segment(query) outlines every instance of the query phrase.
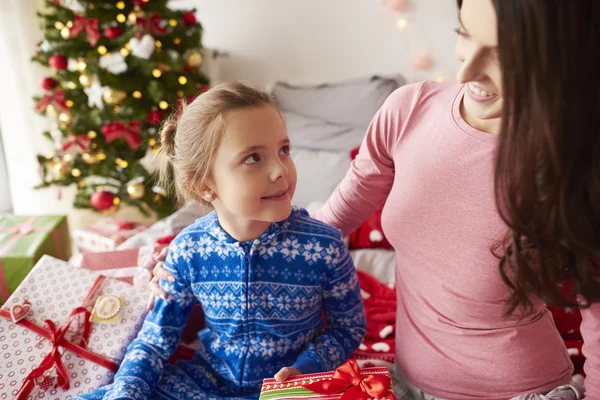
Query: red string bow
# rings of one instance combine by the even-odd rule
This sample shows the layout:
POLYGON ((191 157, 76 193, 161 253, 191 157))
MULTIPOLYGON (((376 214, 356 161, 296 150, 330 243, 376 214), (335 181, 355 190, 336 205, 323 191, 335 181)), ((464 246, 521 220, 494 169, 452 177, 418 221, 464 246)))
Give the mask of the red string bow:
POLYGON ((53 105, 57 112, 66 112, 69 108, 66 103, 64 91, 62 89, 58 89, 52 93, 44 94, 37 104, 36 107, 36 112, 40 113, 46 110, 49 105, 53 105))
POLYGON ((372 374, 362 375, 358 364, 355 359, 350 359, 335 370, 332 378, 312 383, 304 386, 308 389, 319 394, 328 395, 338 394, 344 392, 340 400, 366 400, 370 398, 374 398, 381 399, 388 394, 391 381, 391 376, 382 374, 372 374))
POLYGON ((86 36, 89 43, 94 48, 100 38, 100 34, 98 29, 99 23, 98 19, 93 18, 87 19, 80 15, 77 15, 70 31, 69 39, 79 36, 82 31, 85 31, 86 36))
POLYGON ((135 121, 125 124, 117 121, 113 121, 109 124, 105 125, 101 128, 101 131, 105 137, 106 142, 109 143, 117 139, 122 137, 127 143, 132 150, 136 150, 142 142, 139 136, 141 132, 141 124, 139 121, 135 121))

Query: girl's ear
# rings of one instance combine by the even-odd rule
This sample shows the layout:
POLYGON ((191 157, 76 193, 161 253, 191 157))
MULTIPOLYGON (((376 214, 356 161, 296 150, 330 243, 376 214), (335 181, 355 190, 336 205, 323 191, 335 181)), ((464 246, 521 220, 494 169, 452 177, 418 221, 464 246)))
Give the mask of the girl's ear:
POLYGON ((200 197, 205 200, 205 201, 210 202, 214 201, 217 197, 216 193, 215 192, 211 187, 209 184, 203 186, 199 192, 200 197))

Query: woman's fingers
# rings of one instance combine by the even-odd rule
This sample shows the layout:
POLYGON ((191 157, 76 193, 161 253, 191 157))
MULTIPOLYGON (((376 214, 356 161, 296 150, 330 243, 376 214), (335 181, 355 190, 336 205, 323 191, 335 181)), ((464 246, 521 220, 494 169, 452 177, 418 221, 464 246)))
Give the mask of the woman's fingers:
POLYGON ((174 282, 175 280, 174 276, 169 272, 165 269, 162 262, 157 262, 153 270, 153 273, 154 277, 158 277, 158 279, 166 280, 170 282, 174 282))

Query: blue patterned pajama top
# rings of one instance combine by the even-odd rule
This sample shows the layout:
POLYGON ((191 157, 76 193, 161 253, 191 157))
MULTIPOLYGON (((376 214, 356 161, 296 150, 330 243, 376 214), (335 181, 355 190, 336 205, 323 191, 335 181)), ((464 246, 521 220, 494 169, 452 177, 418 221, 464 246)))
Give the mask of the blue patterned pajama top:
POLYGON ((171 244, 164 265, 177 279, 174 283, 161 281, 161 285, 169 294, 170 300, 157 299, 153 310, 149 313, 137 338, 131 343, 113 384, 80 397, 90 399, 219 399, 236 398, 257 399, 263 378, 271 377, 283 367, 292 366, 305 373, 333 370, 343 363, 360 344, 365 333, 366 323, 356 272, 351 258, 338 230, 311 218, 305 210, 294 207, 288 220, 272 224, 257 240, 239 243, 221 228, 215 211, 199 219, 180 233, 171 244), (196 301, 203 306, 207 327, 199 333, 201 345, 193 360, 179 362, 170 367, 168 360, 176 348, 189 315, 196 301))

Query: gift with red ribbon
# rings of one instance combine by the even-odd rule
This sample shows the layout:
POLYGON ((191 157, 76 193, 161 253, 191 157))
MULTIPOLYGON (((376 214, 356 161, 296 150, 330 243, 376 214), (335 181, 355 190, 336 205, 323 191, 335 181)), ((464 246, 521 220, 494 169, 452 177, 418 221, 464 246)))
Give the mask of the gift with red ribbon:
POLYGON ((45 253, 65 260, 71 257, 71 245, 66 216, 18 216, 10 214, 0 214, 0 305, 4 303, 32 269, 36 263, 45 253))
POLYGON ((141 124, 139 120, 124 124, 118 121, 112 121, 112 122, 101 127, 101 131, 104 136, 107 143, 109 143, 120 138, 124 139, 132 150, 136 150, 140 146, 141 142, 140 136, 141 132, 141 124))
POLYGON ((113 218, 105 218, 85 228, 75 230, 73 234, 73 239, 76 246, 81 252, 103 252, 116 250, 119 245, 132 236, 146 229, 148 224, 134 222, 113 218))
POLYGON ((136 33, 137 38, 139 39, 145 34, 149 34, 155 36, 160 36, 165 35, 169 32, 161 25, 161 13, 156 13, 147 18, 138 16, 136 19, 136 24, 139 29, 136 33))
POLYGON ((45 255, 0 310, 0 360, 0 398, 28 399, 41 397, 56 400, 81 395, 111 382, 128 346, 136 336, 143 323, 146 312, 145 308, 149 289, 129 285, 87 270, 75 268, 67 263, 45 255), (115 317, 110 322, 94 319, 96 301, 103 297, 115 298, 121 304, 115 317))
POLYGON ((73 25, 70 29, 69 39, 72 39, 78 36, 83 32, 85 32, 88 41, 91 47, 95 47, 97 43, 100 38, 100 34, 98 29, 99 23, 98 19, 92 18, 87 19, 80 15, 76 15, 73 25))
POLYGON ((300 375, 289 378, 283 382, 278 382, 272 378, 264 379, 259 400, 269 400, 298 398, 307 399, 314 398, 352 400, 367 400, 371 399, 386 400, 395 400, 390 373, 386 367, 360 368, 355 359, 351 359, 332 372, 300 375))
POLYGON ((90 146, 91 142, 91 138, 86 135, 76 135, 72 133, 68 133, 67 138, 62 145, 62 152, 84 152, 88 150, 90 146))
POLYGON ((38 102, 35 109, 37 113, 41 113, 45 111, 49 105, 52 105, 58 113, 67 111, 69 108, 66 102, 65 98, 65 94, 62 89, 58 89, 51 93, 44 94, 38 102))

